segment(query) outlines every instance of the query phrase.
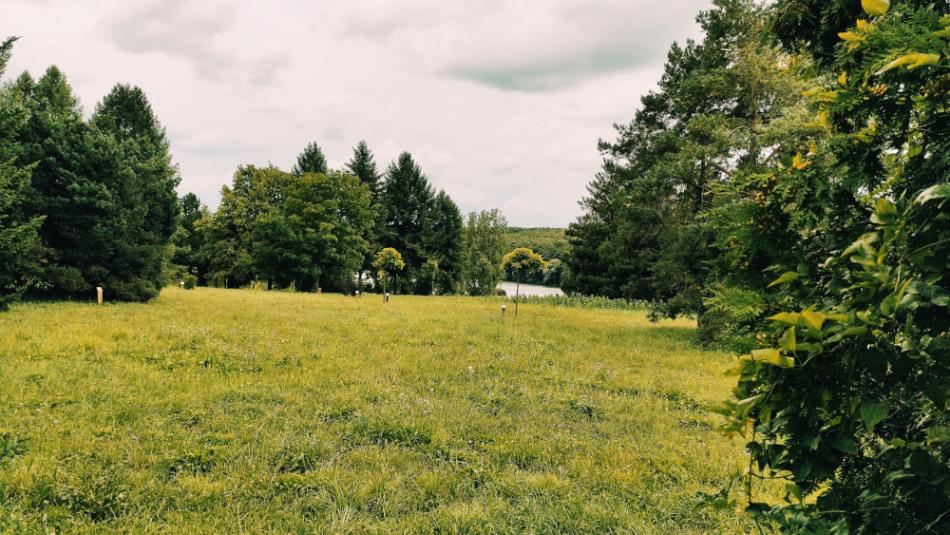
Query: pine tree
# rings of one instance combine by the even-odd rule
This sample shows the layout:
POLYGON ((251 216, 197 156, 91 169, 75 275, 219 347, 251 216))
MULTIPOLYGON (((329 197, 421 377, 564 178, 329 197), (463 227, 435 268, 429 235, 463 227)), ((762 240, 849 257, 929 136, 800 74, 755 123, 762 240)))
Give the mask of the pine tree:
POLYGON ((29 198, 25 208, 31 216, 45 216, 39 236, 52 253, 41 274, 43 293, 58 296, 90 296, 94 286, 103 285, 109 272, 109 256, 118 247, 117 237, 122 235, 121 221, 116 215, 120 201, 107 185, 104 176, 115 176, 117 147, 111 140, 96 134, 83 122, 80 108, 63 74, 55 67, 50 67, 36 83, 26 72, 11 87, 11 91, 27 105, 28 117, 17 135, 19 150, 16 161, 20 165, 33 165, 29 198))
POLYGON ((307 145, 303 151, 297 158, 291 172, 295 176, 300 176, 306 173, 328 174, 328 166, 326 158, 320 147, 314 141, 307 145))
POLYGON ((441 191, 436 195, 431 219, 433 226, 428 236, 426 245, 429 252, 430 261, 434 260, 434 264, 438 269, 433 278, 435 291, 443 294, 456 292, 460 286, 463 268, 463 246, 462 242, 463 220, 459 208, 447 193, 441 191))
POLYGON ((364 238, 369 243, 368 251, 365 255, 358 274, 358 289, 362 289, 363 275, 366 271, 373 272, 373 262, 375 258, 376 251, 381 248, 380 243, 380 230, 381 224, 379 220, 381 212, 379 205, 382 187, 381 175, 378 171, 373 154, 366 142, 361 140, 354 149, 352 157, 346 165, 347 170, 359 179, 361 183, 367 185, 372 203, 370 207, 373 212, 374 224, 369 227, 364 238))
POLYGON ((346 163, 346 168, 364 184, 368 187, 374 203, 378 201, 381 188, 381 176, 378 171, 373 154, 365 141, 361 140, 354 149, 350 161, 346 163))
POLYGON ((116 172, 108 186, 119 201, 117 215, 122 222, 121 228, 109 267, 111 273, 106 282, 119 300, 144 300, 156 297, 165 283, 163 271, 168 246, 178 224, 180 205, 175 189, 180 181, 177 168, 172 162, 165 131, 158 121, 143 91, 136 87, 119 84, 115 86, 97 107, 90 121, 92 129, 114 143, 118 149, 116 172))
MULTIPOLYGON (((36 262, 40 254, 37 230, 42 222, 42 216, 30 216, 23 210, 30 179, 30 168, 18 165, 15 158, 17 151, 16 134, 26 121, 27 110, 14 91, 8 88, 0 90, 0 311, 6 309, 10 303, 26 290, 37 269, 36 262)), ((9 38, 0 45, 0 77, 4 73, 15 38, 9 38)))
POLYGON ((429 227, 428 222, 435 200, 433 190, 421 169, 408 152, 404 152, 388 167, 381 199, 381 218, 382 224, 380 240, 383 245, 399 250, 406 264, 406 275, 400 279, 401 290, 416 292, 415 281, 424 279, 423 267, 429 258, 424 236, 429 227))

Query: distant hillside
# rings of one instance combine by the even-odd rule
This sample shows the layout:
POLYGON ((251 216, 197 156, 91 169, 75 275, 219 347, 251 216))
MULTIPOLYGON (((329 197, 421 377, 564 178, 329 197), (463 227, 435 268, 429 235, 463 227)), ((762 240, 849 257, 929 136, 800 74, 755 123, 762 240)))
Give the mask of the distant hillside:
POLYGON ((546 260, 559 259, 564 259, 568 251, 568 245, 564 228, 538 227, 509 227, 506 236, 509 250, 518 247, 527 247, 539 254, 546 260))

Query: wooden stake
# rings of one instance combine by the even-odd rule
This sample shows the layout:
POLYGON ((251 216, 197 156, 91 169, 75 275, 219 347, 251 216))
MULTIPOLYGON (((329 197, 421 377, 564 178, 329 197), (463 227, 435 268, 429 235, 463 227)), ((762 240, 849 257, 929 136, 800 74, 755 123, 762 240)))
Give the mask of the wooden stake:
POLYGON ((96 288, 97 294, 97 304, 102 305, 104 300, 103 297, 103 289, 102 287, 98 287, 96 288))

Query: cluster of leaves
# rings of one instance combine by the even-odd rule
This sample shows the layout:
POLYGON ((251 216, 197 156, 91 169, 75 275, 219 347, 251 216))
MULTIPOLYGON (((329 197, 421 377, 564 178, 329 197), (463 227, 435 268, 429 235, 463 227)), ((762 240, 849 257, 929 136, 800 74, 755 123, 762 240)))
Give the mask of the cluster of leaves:
MULTIPOLYGON (((950 166, 948 105, 950 17, 943 2, 862 1, 863 13, 837 32, 839 41, 829 59, 819 30, 787 18, 802 15, 784 2, 777 7, 777 28, 813 31, 810 37, 793 32, 782 37, 791 46, 813 45, 816 87, 806 92, 814 118, 802 124, 808 134, 799 147, 784 145, 785 158, 759 173, 748 173, 730 185, 732 216, 720 210, 718 219, 729 232, 720 238, 737 275, 724 280, 714 305, 733 311, 733 320, 756 337, 739 363, 736 399, 723 405, 724 431, 747 435, 751 469, 744 479, 749 509, 763 520, 793 533, 938 533, 950 522, 950 280, 950 166), (756 503, 752 482, 759 477, 787 479, 786 503, 756 503), (759 286, 753 273, 742 273, 741 266, 766 266, 772 282, 759 286)), ((829 21, 843 18, 834 5, 805 2, 809 19, 829 21)))
MULTIPOLYGON (((168 243, 178 224, 179 207, 175 192, 180 177, 170 157, 167 138, 144 93, 138 88, 119 84, 97 105, 90 119, 86 121, 63 73, 52 66, 36 81, 26 72, 0 90, 0 308, 25 291, 55 297, 90 297, 95 286, 103 286, 108 299, 145 300, 155 297, 164 285, 168 243)), ((0 46, 0 74, 8 58, 13 40, 9 39, 0 46)))

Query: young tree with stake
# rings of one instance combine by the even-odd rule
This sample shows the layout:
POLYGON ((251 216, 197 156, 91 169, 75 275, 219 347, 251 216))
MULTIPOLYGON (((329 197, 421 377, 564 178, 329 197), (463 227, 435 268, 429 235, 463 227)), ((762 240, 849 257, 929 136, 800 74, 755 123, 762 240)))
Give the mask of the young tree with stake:
POLYGON ((520 282, 525 275, 534 272, 542 270, 545 266, 545 262, 542 257, 529 248, 520 247, 514 249, 504 256, 501 265, 502 270, 514 272, 516 279, 515 316, 518 316, 518 299, 520 295, 520 282))
POLYGON ((394 248, 388 247, 379 251, 374 259, 373 266, 378 270, 379 276, 383 284, 383 289, 384 299, 387 292, 387 287, 389 275, 402 270, 405 268, 405 264, 400 253, 394 248))

